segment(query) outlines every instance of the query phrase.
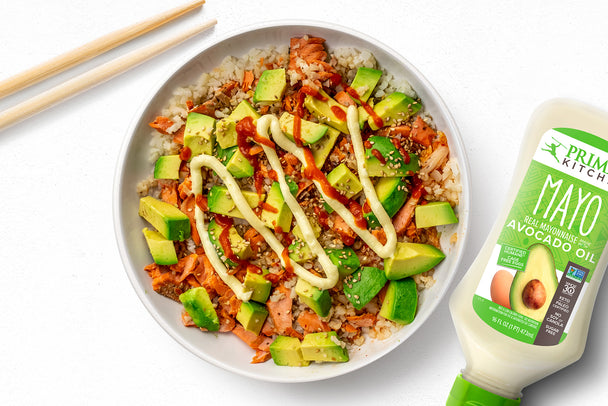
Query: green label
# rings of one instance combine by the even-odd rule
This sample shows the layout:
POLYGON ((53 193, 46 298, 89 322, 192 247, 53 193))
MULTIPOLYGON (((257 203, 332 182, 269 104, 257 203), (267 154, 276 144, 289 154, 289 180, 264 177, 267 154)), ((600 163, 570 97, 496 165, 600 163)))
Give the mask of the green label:
POLYGON ((559 128, 550 130, 543 135, 528 169, 480 282, 473 300, 474 309, 481 319, 498 331, 520 341, 537 345, 556 345, 564 339, 575 316, 575 305, 584 293, 585 284, 589 283, 608 238, 608 141, 580 130, 559 128))

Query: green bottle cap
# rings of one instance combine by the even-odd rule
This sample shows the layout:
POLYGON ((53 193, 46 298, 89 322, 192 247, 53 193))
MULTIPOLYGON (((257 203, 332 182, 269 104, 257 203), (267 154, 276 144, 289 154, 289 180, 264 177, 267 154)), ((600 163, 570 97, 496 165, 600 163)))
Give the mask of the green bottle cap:
POLYGON ((500 396, 474 385, 462 378, 462 375, 458 375, 451 390, 445 406, 516 406, 520 404, 521 399, 517 399, 505 398, 500 396))

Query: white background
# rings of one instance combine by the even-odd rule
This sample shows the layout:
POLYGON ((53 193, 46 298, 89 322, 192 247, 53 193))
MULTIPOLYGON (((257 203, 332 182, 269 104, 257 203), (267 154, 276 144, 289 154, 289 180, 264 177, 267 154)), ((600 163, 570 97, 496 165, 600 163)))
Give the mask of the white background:
MULTIPOLYGON (((123 269, 114 238, 111 201, 114 168, 126 130, 148 91, 166 76, 175 61, 235 29, 261 21, 301 18, 334 22, 362 31, 400 52, 432 82, 450 108, 461 131, 472 170, 472 221, 467 249, 456 281, 466 271, 482 244, 505 197, 525 125, 533 109, 544 100, 560 96, 576 98, 608 111, 608 3, 561 1, 344 1, 208 1, 203 10, 20 94, 0 100, 1 110, 101 63, 158 40, 208 18, 218 18, 218 25, 212 30, 119 77, 0 133, 0 276, 0 405, 159 404, 200 404, 222 400, 228 404, 273 405, 325 404, 442 405, 464 361, 444 299, 434 316, 413 337, 389 355, 355 373, 322 382, 302 384, 274 384, 247 379, 211 366, 186 351, 163 331, 139 301, 123 269)), ((113 2, 74 0, 3 1, 0 10, 0 80, 109 32, 183 3, 177 0, 124 0, 113 2)), ((608 395, 608 323, 608 297, 605 286, 600 290, 585 354, 579 362, 525 389, 525 405, 603 405, 608 395)))

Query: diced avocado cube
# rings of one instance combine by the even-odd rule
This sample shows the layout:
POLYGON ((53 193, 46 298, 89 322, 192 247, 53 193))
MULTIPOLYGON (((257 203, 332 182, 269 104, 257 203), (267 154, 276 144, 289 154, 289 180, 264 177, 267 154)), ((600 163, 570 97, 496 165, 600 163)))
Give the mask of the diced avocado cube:
MULTIPOLYGON (((303 144, 306 145, 312 144, 320 140, 326 134, 329 127, 325 125, 302 119, 300 119, 300 138, 303 144)), ((284 112, 279 119, 281 129, 290 140, 294 141, 294 116, 287 112, 284 112)))
POLYGON ((336 331, 331 331, 327 332, 311 333, 305 335, 301 345, 301 349, 304 360, 320 362, 346 362, 350 359, 344 343, 338 339, 336 331))
POLYGON ((297 294, 302 302, 303 302, 315 312, 319 317, 327 317, 329 313, 332 303, 330 295, 328 290, 322 290, 312 285, 306 281, 300 278, 298 278, 295 288, 297 294))
MULTIPOLYGON (((320 226, 317 221, 313 218, 308 218, 315 238, 318 238, 320 235, 322 230, 320 226)), ((301 230, 298 224, 297 224, 293 227, 292 232, 296 238, 302 241, 306 240, 305 239, 301 230)))
POLYGON ((415 154, 409 153, 407 158, 403 156, 389 138, 384 136, 372 136, 367 139, 371 147, 365 149, 365 155, 367 171, 370 177, 399 177, 412 175, 420 169, 418 158, 415 154), (384 163, 375 156, 374 149, 384 158, 384 163))
POLYGON ((219 331, 219 318, 207 292, 204 287, 195 287, 183 293, 178 297, 187 312, 198 327, 205 328, 210 331, 219 331))
POLYGON ((155 263, 161 265, 170 265, 178 263, 178 259, 173 241, 167 239, 160 233, 156 231, 145 228, 142 231, 146 240, 149 249, 155 263))
POLYGON ((264 303, 268 300, 272 286, 272 283, 264 277, 264 275, 251 272, 252 271, 247 271, 246 275, 243 282, 244 287, 248 290, 252 290, 251 300, 262 303, 264 303))
POLYGON ((279 229, 284 232, 288 232, 291 228, 291 224, 293 215, 288 205, 286 204, 282 194, 279 182, 274 182, 271 186, 267 196, 265 204, 261 213, 260 218, 265 225, 270 228, 279 231, 279 229))
POLYGON ((338 249, 334 249, 326 248, 325 251, 333 264, 337 266, 339 272, 340 278, 344 278, 349 275, 356 271, 360 266, 360 261, 353 249, 349 247, 338 249))
POLYGON ((320 140, 313 144, 309 146, 312 152, 315 163, 318 169, 322 168, 327 158, 333 149, 337 139, 340 135, 340 131, 330 127, 325 135, 320 140))
MULTIPOLYGON (((234 226, 230 226, 228 230, 228 239, 230 243, 230 246, 235 256, 242 260, 250 258, 253 254, 250 244, 241 237, 234 226)), ((226 257, 225 250, 220 240, 220 236, 223 231, 223 227, 221 226, 213 218, 208 225, 208 233, 211 241, 215 247, 219 257, 229 266, 238 266, 235 262, 227 258, 226 257)))
POLYGON ((259 303, 252 301, 247 302, 242 302, 236 317, 237 321, 242 324, 245 329, 258 335, 269 313, 265 306, 259 303))
POLYGON ((414 320, 416 313, 418 301, 418 294, 416 284, 412 278, 408 277, 403 279, 390 281, 386 293, 380 312, 380 316, 401 324, 409 324, 414 320))
POLYGON ((382 75, 382 71, 370 68, 364 67, 359 67, 355 76, 350 86, 352 88, 357 92, 361 100, 365 102, 368 100, 382 75))
POLYGON ((176 207, 170 204, 150 196, 147 196, 140 199, 139 210, 139 215, 151 224, 166 238, 173 241, 177 240, 181 241, 190 237, 191 228, 190 227, 190 221, 188 217, 176 207))
POLYGON ((217 155, 219 160, 223 163, 234 178, 241 178, 253 176, 254 169, 247 158, 243 155, 237 145, 226 149, 219 149, 217 155))
POLYGON ((223 149, 229 148, 237 145, 237 139, 236 124, 242 119, 246 117, 251 117, 254 121, 254 125, 260 115, 247 100, 242 100, 231 113, 229 116, 217 121, 216 126, 216 139, 219 146, 223 149))
POLYGON ((168 179, 179 180, 179 172, 182 160, 179 155, 167 155, 165 156, 160 156, 155 163, 154 174, 154 179, 168 179))
MULTIPOLYGON (((403 205, 407 199, 408 188, 402 177, 381 177, 374 187, 379 200, 389 217, 393 217, 403 205)), ((381 227, 381 225, 374 214, 372 212, 368 212, 363 214, 368 222, 368 226, 371 228, 381 227)))
MULTIPOLYGON (((416 102, 415 100, 404 94, 399 92, 393 92, 375 105, 374 110, 377 116, 381 118, 383 122, 383 127, 392 125, 405 120, 419 111, 421 107, 420 103, 416 102)), ((375 122, 373 117, 368 117, 368 123, 373 131, 380 129, 375 122)))
POLYGON ((190 112, 187 117, 184 135, 184 146, 190 149, 192 157, 202 154, 212 155, 215 138, 215 134, 214 132, 216 120, 212 117, 194 112, 190 112))
POLYGON ((374 267, 361 267, 360 269, 345 278, 343 284, 343 289, 347 298, 357 310, 361 309, 375 297, 385 285, 387 281, 384 271, 374 267))
POLYGON ((352 173, 346 164, 342 163, 335 168, 327 175, 327 179, 331 186, 338 190, 341 194, 350 199, 357 194, 363 189, 362 185, 356 175, 352 173))
POLYGON ((265 70, 261 75, 259 79, 254 93, 253 100, 254 103, 272 103, 280 101, 287 85, 286 78, 286 73, 284 68, 278 68, 280 69, 265 70))
POLYGON ((427 271, 431 269, 439 263, 445 258, 445 254, 440 250, 432 245, 419 243, 398 242, 393 256, 384 260, 384 269, 387 279, 392 280, 396 280, 400 279, 427 271))
POLYGON ((307 109, 322 123, 334 128, 345 134, 349 134, 346 118, 347 116, 347 112, 346 107, 340 104, 321 89, 319 89, 320 98, 315 97, 308 95, 305 97, 304 104, 307 109))
POLYGON ((301 343, 299 339, 295 337, 285 336, 279 336, 270 344, 269 348, 272 358, 275 364, 280 366, 301 367, 309 365, 310 361, 304 360, 302 354, 301 347, 301 343))
MULTIPOLYGON (((229 216, 244 219, 244 217, 235 204, 226 187, 224 186, 215 185, 210 189, 208 197, 208 207, 210 212, 229 216)), ((244 197, 251 208, 257 207, 264 198, 265 194, 259 195, 255 192, 245 190, 241 190, 244 197)))
POLYGON ((313 260, 316 256, 312 251, 308 245, 304 241, 296 239, 288 246, 289 257, 293 260, 300 264, 313 260))
POLYGON ((450 203, 441 201, 442 202, 431 202, 424 205, 418 205, 415 209, 415 219, 416 227, 421 228, 458 223, 458 220, 450 203))

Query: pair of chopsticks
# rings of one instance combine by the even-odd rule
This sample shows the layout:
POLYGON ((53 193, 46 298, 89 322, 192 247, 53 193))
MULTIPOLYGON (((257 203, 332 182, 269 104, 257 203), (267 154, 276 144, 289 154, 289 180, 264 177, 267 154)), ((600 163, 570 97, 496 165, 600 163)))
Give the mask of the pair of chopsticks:
MULTIPOLYGON (((115 60, 106 63, 59 85, 0 113, 0 131, 59 103, 88 89, 104 82, 146 61, 215 25, 217 21, 213 19, 189 29, 165 41, 132 52, 115 60)), ((0 82, 0 99, 73 67, 150 31, 191 11, 205 3, 205 0, 198 0, 157 15, 139 23, 113 32, 28 70, 0 82)))

